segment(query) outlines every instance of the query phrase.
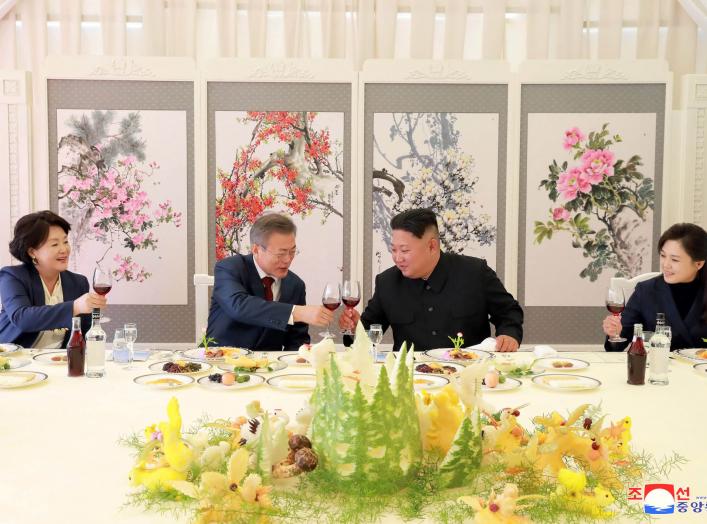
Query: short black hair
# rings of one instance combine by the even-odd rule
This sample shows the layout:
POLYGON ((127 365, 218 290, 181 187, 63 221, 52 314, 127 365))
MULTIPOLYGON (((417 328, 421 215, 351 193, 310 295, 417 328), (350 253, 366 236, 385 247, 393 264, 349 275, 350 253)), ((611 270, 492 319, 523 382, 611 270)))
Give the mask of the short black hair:
POLYGON ((391 219, 390 224, 392 230, 403 230, 408 232, 421 239, 427 231, 431 228, 438 234, 438 228, 437 219, 435 213, 429 209, 422 208, 418 209, 412 209, 404 211, 396 215, 391 219))
POLYGON ((49 210, 45 210, 26 215, 20 218, 16 223, 14 229, 14 236, 9 245, 9 249, 12 256, 24 263, 28 264, 32 264, 32 260, 28 253, 28 249, 37 249, 47 240, 51 226, 59 226, 67 235, 71 229, 70 225, 65 219, 49 210))

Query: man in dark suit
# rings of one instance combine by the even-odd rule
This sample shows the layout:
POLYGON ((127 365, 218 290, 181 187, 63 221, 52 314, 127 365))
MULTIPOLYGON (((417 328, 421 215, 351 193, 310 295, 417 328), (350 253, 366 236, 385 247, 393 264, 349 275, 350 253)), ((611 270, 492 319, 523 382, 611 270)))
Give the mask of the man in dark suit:
POLYGON ((333 317, 332 313, 322 306, 306 306, 305 284, 297 275, 288 270, 297 252, 295 241, 296 227, 289 218, 276 214, 266 214, 256 220, 250 229, 251 255, 235 255, 217 262, 214 272, 215 280, 206 336, 215 338, 218 345, 243 347, 255 350, 297 350, 301 344, 310 342, 307 324, 319 326, 327 325, 333 317))
MULTIPOLYGON (((428 209, 414 209, 397 214, 391 221, 392 237, 391 251, 395 265, 376 277, 375 291, 360 319, 366 328, 373 324, 381 324, 384 331, 390 326, 393 331, 395 350, 404 342, 414 343, 416 349, 423 350, 450 346, 449 336, 454 337, 461 331, 467 346, 478 343, 490 335, 489 321, 496 326, 496 350, 505 352, 517 350, 522 339, 523 312, 517 301, 507 292, 495 273, 483 259, 441 252, 436 215, 428 209)), ((351 328, 359 321, 359 314, 354 310, 346 310, 340 317, 341 328, 351 328)))

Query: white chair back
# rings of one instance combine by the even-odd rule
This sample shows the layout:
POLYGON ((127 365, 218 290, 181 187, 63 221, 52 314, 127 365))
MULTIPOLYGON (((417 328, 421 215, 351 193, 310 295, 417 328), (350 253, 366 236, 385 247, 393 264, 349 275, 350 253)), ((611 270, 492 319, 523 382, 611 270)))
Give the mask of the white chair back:
POLYGON ((660 272, 651 272, 639 275, 630 279, 628 279, 621 277, 613 277, 610 284, 612 288, 616 289, 618 288, 623 290, 624 294, 624 298, 627 303, 637 284, 637 283, 654 278, 660 275, 660 272))
POLYGON ((194 274, 193 280, 195 288, 195 309, 196 343, 200 343, 202 336, 202 330, 207 327, 210 303, 209 298, 209 287, 214 286, 214 276, 206 274, 194 274))

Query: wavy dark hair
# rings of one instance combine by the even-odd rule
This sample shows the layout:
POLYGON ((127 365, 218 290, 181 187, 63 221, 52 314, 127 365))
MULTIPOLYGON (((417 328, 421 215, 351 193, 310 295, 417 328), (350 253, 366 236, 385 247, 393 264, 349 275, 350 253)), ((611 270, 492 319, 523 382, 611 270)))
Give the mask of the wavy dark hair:
MULTIPOLYGON (((660 237, 658 245, 658 251, 660 252, 667 241, 672 240, 680 242, 683 248, 693 261, 707 261, 707 232, 701 227, 692 223, 677 223, 668 228, 660 237)), ((702 282, 703 304, 703 313, 702 318, 703 322, 707 323, 707 274, 706 263, 699 269, 697 278, 702 282)))
POLYGON ((14 236, 9 245, 9 249, 12 256, 26 264, 32 265, 33 262, 28 253, 28 249, 38 249, 47 240, 51 226, 59 226, 67 235, 71 228, 70 224, 65 219, 53 212, 48 210, 44 210, 26 215, 20 218, 16 223, 14 229, 14 236))

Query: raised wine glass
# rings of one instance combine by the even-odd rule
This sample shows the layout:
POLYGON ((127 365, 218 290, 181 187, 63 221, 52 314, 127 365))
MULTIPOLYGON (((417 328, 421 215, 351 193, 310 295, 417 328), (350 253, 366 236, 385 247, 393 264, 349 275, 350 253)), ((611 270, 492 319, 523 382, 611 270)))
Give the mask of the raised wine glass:
MULTIPOLYGON (((104 296, 111 292, 113 280, 111 268, 104 269, 101 265, 96 265, 93 275, 93 290, 98 294, 104 296)), ((94 313, 98 312, 101 323, 105 323, 110 321, 110 318, 101 316, 100 310, 94 308, 94 313)))
MULTIPOLYGON (((345 280, 343 284, 342 293, 342 300, 347 310, 353 309, 359 303, 361 298, 360 285, 358 281, 352 280, 345 280)), ((355 334, 349 329, 344 330, 346 331, 341 331, 343 335, 351 335, 355 334)))
MULTIPOLYGON (((622 289, 609 286, 607 293, 605 302, 607 310, 614 316, 617 317, 621 314, 625 307, 625 297, 622 289)), ((608 339, 609 342, 616 343, 624 342, 627 340, 620 336, 620 331, 608 339)))
MULTIPOLYGON (((325 286, 322 296, 322 302, 323 306, 333 312, 340 306, 341 300, 341 289, 339 284, 328 282, 325 286)), ((331 333, 329 324, 326 331, 320 333, 320 336, 327 338, 334 338, 334 334, 331 333)))

